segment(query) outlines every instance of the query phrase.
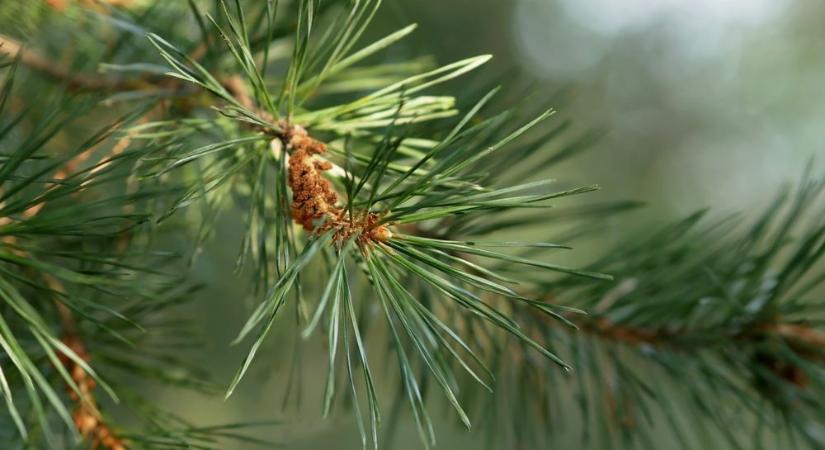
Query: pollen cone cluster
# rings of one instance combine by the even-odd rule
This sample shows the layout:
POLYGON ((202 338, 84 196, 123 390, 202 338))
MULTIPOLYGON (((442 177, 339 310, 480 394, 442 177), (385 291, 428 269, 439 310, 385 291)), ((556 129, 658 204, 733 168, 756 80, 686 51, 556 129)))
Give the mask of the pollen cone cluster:
POLYGON ((291 150, 289 158, 289 172, 288 183, 292 191, 291 217, 308 232, 320 234, 334 229, 334 241, 340 246, 350 238, 356 235, 358 244, 363 247, 371 243, 385 241, 391 238, 392 234, 386 225, 380 224, 380 218, 377 213, 367 212, 351 217, 345 209, 338 205, 338 196, 329 180, 322 175, 333 167, 331 163, 322 158, 326 151, 326 144, 311 137, 303 127, 292 125, 284 125, 284 140, 291 150))

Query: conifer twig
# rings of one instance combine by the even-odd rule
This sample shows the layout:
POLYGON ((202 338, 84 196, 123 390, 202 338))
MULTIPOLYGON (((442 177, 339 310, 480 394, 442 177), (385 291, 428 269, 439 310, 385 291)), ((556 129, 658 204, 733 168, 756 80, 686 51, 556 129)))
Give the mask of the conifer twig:
MULTIPOLYGON (((93 450, 127 450, 125 441, 117 436, 101 416, 94 393, 97 384, 92 376, 77 362, 61 353, 60 361, 65 367, 77 387, 77 391, 69 386, 65 387, 69 396, 76 404, 72 417, 75 427, 82 438, 89 441, 93 450)), ((55 298, 54 303, 63 331, 62 342, 79 358, 87 362, 91 360, 79 330, 73 313, 67 305, 55 298)), ((98 148, 93 146, 67 161, 53 176, 54 182, 47 189, 53 189, 60 185, 56 183, 67 178, 98 148)), ((127 135, 116 143, 102 163, 91 171, 90 175, 97 173, 110 163, 113 157, 120 153, 129 145, 130 137, 127 135)), ((51 274, 43 273, 42 276, 50 289, 57 295, 65 295, 65 288, 62 282, 51 274)), ((47 202, 43 201, 31 206, 20 214, 25 219, 31 219, 43 210, 47 202)), ((13 236, 5 236, 4 241, 8 243, 14 243, 13 236)), ((8 222, 12 219, 3 217, 0 223, 8 222)))
MULTIPOLYGON (((86 6, 92 6, 98 3, 104 3, 115 6, 127 6, 133 2, 133 0, 79 0, 79 2, 86 6)), ((72 2, 71 0, 46 0, 46 3, 53 8, 59 11, 65 10, 72 2)))
MULTIPOLYGON (((302 226, 305 231, 320 234, 334 229, 333 240, 339 247, 351 237, 355 235, 362 249, 371 242, 384 242, 392 237, 392 233, 387 225, 381 224, 379 214, 367 212, 351 218, 348 212, 336 205, 339 199, 331 184, 322 174, 332 170, 335 174, 346 173, 342 168, 323 158, 327 148, 326 144, 312 137, 304 127, 285 121, 279 121, 279 132, 274 132, 275 138, 280 145, 270 146, 274 148, 287 149, 286 157, 289 169, 288 183, 292 193, 291 215, 294 221, 302 226)), ((275 119, 266 111, 256 106, 245 83, 240 76, 234 75, 223 79, 222 84, 239 103, 267 121, 271 123, 275 119)), ((271 134, 272 130, 265 130, 271 134)))
POLYGON ((785 323, 780 323, 766 328, 765 331, 772 333, 797 343, 806 345, 812 348, 825 348, 825 332, 815 329, 805 325, 785 323))
POLYGON ((132 89, 136 87, 136 83, 128 81, 115 81, 103 77, 93 76, 87 74, 73 73, 66 69, 59 66, 36 52, 29 50, 25 45, 10 37, 0 34, 0 54, 12 57, 19 57, 22 64, 35 71, 53 80, 66 84, 69 89, 80 89, 92 91, 112 91, 132 89))
MULTIPOLYGON (((67 369, 79 392, 67 386, 68 395, 76 404, 72 417, 76 428, 81 437, 89 442, 94 450, 127 450, 126 444, 102 419, 94 393, 96 382, 78 363, 62 354, 60 360, 67 369)), ((64 304, 56 299, 55 304, 64 332, 62 342, 72 350, 78 357, 87 362, 91 360, 77 326, 73 312, 64 304)), ((47 283, 53 291, 60 293, 64 292, 64 288, 61 282, 52 276, 45 274, 45 278, 47 283)))
MULTIPOLYGON (((595 321, 579 325, 582 330, 591 332, 606 340, 632 345, 676 345, 681 335, 678 331, 666 332, 659 330, 652 330, 615 324, 605 318, 601 318, 595 321)), ((780 337, 796 345, 814 348, 825 348, 825 333, 809 326, 801 324, 785 323, 775 323, 754 327, 738 334, 737 339, 749 339, 769 335, 780 337)))

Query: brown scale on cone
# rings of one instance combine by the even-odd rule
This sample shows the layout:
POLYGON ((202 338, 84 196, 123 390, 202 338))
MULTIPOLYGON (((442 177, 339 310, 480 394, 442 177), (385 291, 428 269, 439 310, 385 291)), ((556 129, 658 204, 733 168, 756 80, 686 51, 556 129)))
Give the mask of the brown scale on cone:
MULTIPOLYGON (((75 426, 82 438, 91 445, 93 450, 127 450, 125 441, 117 437, 108 425, 102 421, 98 408, 93 395, 96 383, 92 377, 78 364, 64 355, 61 355, 61 361, 68 371, 72 379, 78 388, 79 393, 71 388, 67 389, 69 396, 77 405, 72 415, 75 426)), ((67 336, 62 340, 77 356, 85 361, 89 362, 90 358, 81 340, 77 337, 67 336)))
POLYGON ((288 181, 293 193, 293 198, 291 206, 291 213, 294 220, 299 223, 308 231, 315 231, 317 221, 324 219, 334 219, 341 213, 335 205, 338 199, 329 180, 323 177, 321 173, 332 168, 328 161, 314 160, 313 156, 325 153, 326 149, 324 144, 309 137, 303 128, 293 127, 288 129, 287 139, 292 148, 289 160, 289 176, 288 181))
POLYGON ((326 152, 326 144, 311 137, 303 127, 285 124, 281 124, 284 130, 283 140, 291 149, 288 166, 289 173, 288 183, 292 191, 291 217, 307 231, 318 234, 335 229, 333 240, 339 247, 351 237, 357 235, 357 243, 363 248, 371 243, 387 241, 393 236, 386 225, 380 224, 380 216, 370 212, 351 219, 346 211, 337 205, 338 197, 330 181, 323 176, 323 172, 330 170, 334 166, 328 161, 318 158, 326 152))

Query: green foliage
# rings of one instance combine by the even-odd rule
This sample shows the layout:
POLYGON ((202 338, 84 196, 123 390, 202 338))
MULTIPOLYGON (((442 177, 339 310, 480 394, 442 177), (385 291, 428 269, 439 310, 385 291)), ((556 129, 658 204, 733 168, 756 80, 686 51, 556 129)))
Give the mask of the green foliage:
MULTIPOLYGON (((229 399, 292 310, 297 342, 323 334, 328 348, 322 416, 341 408, 353 412, 365 447, 382 448, 382 425, 391 432, 399 407, 386 420, 381 386, 397 384, 425 447, 436 444, 430 401, 444 402, 459 423, 489 433, 491 445, 534 449, 579 429, 583 446, 654 446, 653 430, 665 427, 683 447, 742 448, 765 441, 759 432, 746 442, 727 425, 734 418, 749 426, 779 428, 777 440, 786 445, 822 445, 823 396, 821 300, 816 297, 825 275, 817 271, 825 248, 825 229, 816 203, 823 185, 807 175, 793 198, 784 193, 751 227, 735 226, 732 219, 704 226, 700 214, 611 250, 587 268, 555 263, 574 237, 591 236, 603 219, 639 206, 633 202, 568 206, 598 186, 579 186, 530 176, 586 149, 595 135, 574 136, 552 110, 509 110, 500 89, 469 77, 491 58, 480 55, 439 66, 428 58, 390 59, 383 53, 415 32, 415 24, 365 43, 381 1, 192 1, 148 3, 136 9, 106 8, 74 12, 95 27, 84 34, 58 17, 47 19, 83 37, 76 67, 95 65, 95 72, 28 67, 47 76, 16 87, 13 82, 28 59, 0 61, 7 78, 0 93, 0 368, 0 388, 9 416, 0 431, 21 448, 66 448, 81 439, 90 448, 104 448, 78 432, 71 413, 85 394, 68 368, 78 364, 113 401, 121 400, 140 425, 114 427, 132 448, 226 448, 226 439, 257 443, 244 429, 255 424, 196 426, 145 401, 132 385, 136 378, 211 394, 221 391, 181 357, 190 343, 187 325, 163 320, 200 295, 178 276, 182 266, 164 238, 184 236, 191 261, 214 236, 218 219, 240 216, 245 226, 235 270, 249 279, 256 302, 234 343, 248 343, 248 352, 224 392, 229 399), (535 225, 552 225, 557 234, 545 242, 501 240, 535 225), (302 203, 322 202, 309 227, 300 221, 302 203), (88 342, 89 358, 67 345, 67 336, 88 342), (562 421, 571 407, 579 408, 572 428, 562 421), (26 99, 44 85, 43 102, 26 99), (101 36, 113 44, 97 48, 101 36)), ((55 46, 47 34, 43 49, 55 46)))
POLYGON ((808 173, 794 192, 784 190, 752 224, 735 215, 719 220, 707 220, 705 210, 613 249, 592 267, 615 274, 615 284, 592 284, 573 278, 542 286, 543 293, 561 305, 584 309, 592 314, 576 322, 581 331, 572 334, 535 316, 522 314, 521 323, 542 342, 553 342, 577 370, 565 380, 548 363, 518 364, 525 349, 517 342, 501 343, 490 357, 497 361, 497 397, 474 393, 480 418, 490 424, 509 423, 511 432, 489 436, 498 446, 532 448, 548 445, 548 437, 559 444, 572 437, 587 446, 602 447, 620 442, 624 449, 666 444, 686 448, 756 448, 773 438, 778 448, 817 447, 821 444, 823 379, 821 334, 809 333, 822 325, 821 287, 825 276, 819 263, 825 244, 822 218, 823 179, 812 179, 808 173), (569 404, 578 405, 578 417, 569 415, 569 404), (661 438, 652 436, 652 429, 663 430, 661 438), (739 434, 730 424, 749 432, 739 434), (783 431, 770 437, 768 429, 783 431), (548 389, 558 384, 567 388, 548 389))
MULTIPOLYGON (((233 15, 223 3, 221 11, 230 31, 224 31, 213 16, 208 16, 251 88, 255 106, 239 98, 214 74, 159 35, 149 37, 173 70, 170 75, 204 88, 228 106, 211 105, 221 115, 197 123, 201 129, 225 128, 226 140, 189 150, 174 148, 158 158, 166 165, 158 174, 201 162, 200 167, 220 166, 220 170, 201 171, 193 176, 208 176, 192 184, 173 210, 203 195, 207 202, 226 191, 235 191, 250 207, 249 218, 271 217, 276 229, 276 240, 260 233, 269 225, 251 221, 245 243, 255 242, 258 249, 273 248, 259 252, 258 268, 272 258, 284 264, 271 272, 256 270, 260 285, 275 280, 235 341, 254 338, 251 348, 226 395, 232 394, 277 321, 279 311, 297 301, 299 326, 306 326, 309 303, 301 294, 304 273, 318 254, 332 262, 323 295, 304 334, 308 336, 325 314, 328 318, 330 362, 324 411, 328 413, 335 391, 336 356, 342 332, 351 389, 358 408, 358 378, 352 375, 353 360, 362 367, 369 412, 369 439, 376 448, 380 416, 373 378, 351 296, 353 285, 369 282, 382 307, 423 440, 434 445, 435 439, 414 373, 418 364, 406 348, 411 346, 467 427, 471 425, 457 398, 458 388, 451 358, 479 382, 485 383, 476 371, 490 372, 468 344, 433 311, 436 305, 423 306, 415 298, 425 293, 451 314, 474 315, 532 345, 539 352, 567 368, 557 356, 522 332, 518 324, 479 296, 484 292, 501 295, 520 305, 559 317, 553 306, 525 297, 506 285, 518 282, 502 278, 468 259, 464 254, 549 270, 598 278, 610 277, 485 249, 485 243, 468 243, 398 234, 399 226, 411 228, 457 216, 504 214, 517 208, 548 208, 547 200, 592 191, 594 187, 557 191, 546 181, 500 188, 484 187, 476 170, 497 153, 521 150, 512 143, 551 115, 549 111, 508 133, 492 132, 500 119, 477 119, 494 91, 453 124, 428 130, 427 139, 414 137, 409 125, 455 115, 453 97, 424 95, 426 91, 482 65, 489 57, 471 58, 407 77, 341 104, 314 110, 296 109, 307 102, 328 75, 345 73, 353 64, 412 30, 412 26, 352 53, 348 53, 366 24, 358 18, 373 16, 375 5, 365 2, 353 8, 348 19, 330 26, 318 44, 309 37, 316 10, 311 2, 300 2, 298 34, 277 110, 248 48, 249 39, 243 14, 233 15), (286 181, 285 124, 272 120, 284 116, 314 132, 330 132, 332 161, 349 168, 339 180, 351 221, 371 213, 395 230, 387 244, 363 244, 357 232, 332 246, 333 232, 316 236, 291 228, 286 181), (422 292, 412 293, 404 287, 409 274, 418 278, 422 292), (235 186, 238 178, 254 180, 240 193, 235 186), (273 172, 276 186, 269 190, 264 183, 268 172, 273 172), (401 149, 409 140, 420 145, 415 151, 401 149), (277 201, 259 194, 276 191, 277 201)), ((170 133, 177 138, 182 131, 176 124, 161 122, 140 127, 141 137, 151 142, 170 133)), ((511 243, 507 246, 558 248, 562 246, 511 243)))

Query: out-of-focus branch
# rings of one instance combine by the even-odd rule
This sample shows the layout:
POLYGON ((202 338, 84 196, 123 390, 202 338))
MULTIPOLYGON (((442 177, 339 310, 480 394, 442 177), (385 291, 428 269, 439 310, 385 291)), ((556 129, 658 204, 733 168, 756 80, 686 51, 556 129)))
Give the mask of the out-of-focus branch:
MULTIPOLYGON (((66 84, 69 89, 99 92, 138 91, 181 91, 181 93, 198 93, 203 91, 187 86, 183 87, 179 80, 167 77, 159 77, 153 76, 134 79, 115 79, 89 74, 77 74, 56 65, 51 61, 34 51, 27 49, 24 44, 10 37, 0 34, 0 54, 15 58, 19 57, 21 63, 30 69, 57 82, 66 84)), ((254 106, 248 91, 241 77, 236 75, 222 77, 222 84, 245 106, 254 106)), ((203 56, 208 48, 204 43, 195 48, 190 57, 196 60, 203 56)))
POLYGON ((20 42, 12 38, 0 34, 0 54, 12 57, 19 57, 22 64, 35 71, 49 78, 66 84, 71 89, 78 89, 96 91, 105 91, 124 90, 145 87, 145 83, 128 80, 113 80, 103 77, 85 74, 73 73, 66 69, 61 67, 39 54, 28 49, 20 42))
POLYGON ((794 343, 808 346, 812 348, 825 348, 825 332, 804 325, 783 323, 774 325, 765 329, 765 332, 773 333, 794 343))
MULTIPOLYGON (((61 354, 61 364, 62 362, 78 389, 67 388, 68 395, 76 404, 72 417, 77 431, 91 446, 95 450, 127 450, 125 441, 117 436, 103 420, 94 396, 96 382, 79 363, 61 354)), ((73 313, 65 304, 55 297, 54 303, 63 331, 62 342, 67 346, 80 358, 88 362, 90 358, 73 313)), ((53 176, 54 183, 46 189, 55 189, 58 181, 66 179, 94 153, 98 146, 93 146, 67 161, 53 176)), ((90 176, 109 165, 113 158, 124 151, 130 141, 130 136, 126 135, 115 144, 108 154, 90 173, 90 176)), ((47 285, 56 296, 65 295, 65 287, 61 281, 49 274, 41 274, 47 285)), ((40 202, 26 209, 21 215, 23 219, 34 218, 43 208, 46 202, 40 202)), ((15 236, 3 236, 3 242, 14 243, 15 236)), ((0 225, 10 222, 12 218, 0 217, 0 225)))
MULTIPOLYGON (((80 0, 79 2, 85 5, 94 5, 97 3, 104 3, 115 6, 127 6, 135 2, 133 0, 80 0)), ((71 0, 46 0, 46 3, 53 8, 59 11, 65 10, 72 2, 71 0)))
MULTIPOLYGON (((608 342, 634 346, 666 347, 682 352, 688 352, 706 347, 701 344, 697 345, 689 341, 689 332, 652 330, 615 324, 604 317, 594 321, 590 320, 582 323, 580 329, 608 342)), ((825 355, 822 351, 825 346, 825 332, 803 324, 797 324, 776 322, 760 326, 754 326, 736 335, 730 337, 730 341, 745 344, 749 342, 757 342, 767 338, 778 338, 784 340, 800 357, 817 364, 825 363, 825 355)), ((805 388, 808 384, 808 377, 804 370, 795 363, 773 355, 757 352, 754 356, 756 362, 798 388, 805 388)))
MULTIPOLYGON (((94 395, 96 383, 92 377, 76 362, 61 354, 61 360, 77 387, 78 391, 67 387, 67 392, 76 405, 72 415, 75 426, 81 437, 89 443, 94 450, 127 450, 125 441, 117 436, 109 426, 103 420, 94 395)), ((87 362, 91 360, 79 331, 72 311, 62 302, 55 300, 55 304, 63 330, 62 342, 67 346, 80 358, 87 362)), ((65 291, 63 284, 57 279, 49 275, 43 275, 47 284, 57 295, 62 295, 65 291)))
MULTIPOLYGON (((604 339, 632 345, 639 345, 644 344, 657 346, 666 345, 677 345, 683 334, 676 331, 668 332, 618 325, 604 318, 581 325, 582 329, 597 335, 604 339)), ((771 336, 776 336, 784 339, 794 346, 802 346, 810 348, 825 348, 825 332, 802 324, 780 323, 775 323, 757 327, 753 331, 740 334, 737 339, 744 339, 771 336)))

